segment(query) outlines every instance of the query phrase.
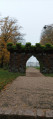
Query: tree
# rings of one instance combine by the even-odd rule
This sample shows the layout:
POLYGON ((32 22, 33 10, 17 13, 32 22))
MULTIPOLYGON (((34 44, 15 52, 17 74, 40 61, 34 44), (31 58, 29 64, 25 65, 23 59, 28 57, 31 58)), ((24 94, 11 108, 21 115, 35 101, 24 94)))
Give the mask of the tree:
POLYGON ((9 18, 10 17, 6 17, 0 20, 0 65, 2 68, 4 64, 8 64, 9 62, 10 54, 7 50, 7 43, 9 42, 13 42, 13 44, 16 44, 17 41, 20 40, 20 37, 23 37, 23 33, 22 35, 19 30, 20 30, 21 26, 18 26, 17 24, 17 20, 9 18))
POLYGON ((7 45, 5 41, 3 40, 1 40, 0 43, 0 65, 1 69, 3 66, 7 66, 7 64, 9 64, 10 53, 7 51, 7 45))
POLYGON ((13 40, 11 41, 15 43, 14 44, 18 41, 20 36, 22 36, 24 35, 20 33, 19 30, 19 29, 22 27, 17 25, 17 20, 15 19, 11 19, 8 17, 10 16, 6 17, 0 20, 0 32, 1 30, 0 35, 0 39, 4 39, 5 41, 9 40, 13 40))
POLYGON ((53 24, 49 25, 46 25, 44 26, 41 34, 40 42, 42 45, 46 45, 44 44, 49 43, 53 45, 53 24))

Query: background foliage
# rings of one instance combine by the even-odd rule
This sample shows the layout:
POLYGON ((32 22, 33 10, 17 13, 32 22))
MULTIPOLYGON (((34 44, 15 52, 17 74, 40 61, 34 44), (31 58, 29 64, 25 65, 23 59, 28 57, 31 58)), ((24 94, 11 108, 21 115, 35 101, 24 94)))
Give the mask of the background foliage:
POLYGON ((44 26, 41 34, 40 43, 43 45, 47 44, 45 43, 51 43, 49 44, 53 45, 53 24, 49 25, 46 25, 44 26))

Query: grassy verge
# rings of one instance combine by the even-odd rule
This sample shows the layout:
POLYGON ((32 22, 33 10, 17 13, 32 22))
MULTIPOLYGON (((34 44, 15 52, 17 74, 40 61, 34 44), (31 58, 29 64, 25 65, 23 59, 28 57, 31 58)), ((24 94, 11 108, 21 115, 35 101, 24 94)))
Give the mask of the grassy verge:
POLYGON ((6 85, 11 82, 17 77, 21 75, 24 75, 19 73, 14 73, 7 71, 9 70, 0 69, 0 92, 2 88, 3 89, 5 85, 6 85))
POLYGON ((40 67, 36 67, 38 66, 34 67, 39 70, 40 70, 40 67))
POLYGON ((42 74, 45 76, 49 77, 53 77, 53 74, 42 74))

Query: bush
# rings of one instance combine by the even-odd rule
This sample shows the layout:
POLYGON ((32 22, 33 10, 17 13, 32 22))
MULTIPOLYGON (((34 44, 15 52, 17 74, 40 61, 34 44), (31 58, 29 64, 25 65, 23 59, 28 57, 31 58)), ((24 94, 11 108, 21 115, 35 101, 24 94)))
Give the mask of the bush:
POLYGON ((22 48, 22 44, 20 43, 16 43, 16 50, 19 52, 21 52, 22 48))
POLYGON ((53 52, 53 45, 52 45, 48 43, 45 45, 45 51, 48 52, 53 52))
POLYGON ((22 45, 21 43, 17 43, 16 45, 11 44, 13 43, 8 43, 7 46, 7 48, 10 52, 15 51, 19 53, 23 52, 22 53, 24 52, 27 53, 45 53, 46 52, 53 53, 53 45, 52 45, 48 43, 45 45, 41 45, 40 43, 36 43, 36 45, 30 45, 32 44, 28 42, 28 43, 25 44, 27 45, 22 45))
POLYGON ((22 45, 21 47, 21 51, 22 53, 25 52, 25 45, 22 45))
POLYGON ((41 52, 43 50, 43 46, 39 43, 36 43, 36 52, 41 52))
POLYGON ((45 44, 46 48, 51 48, 51 44, 47 43, 46 42, 46 46, 45 44))
POLYGON ((9 46, 12 46, 14 44, 11 42, 7 44, 7 48, 9 46))
POLYGON ((25 46, 28 47, 32 46, 31 45, 30 41, 29 43, 28 41, 25 46))
POLYGON ((11 51, 12 49, 13 43, 8 43, 7 46, 8 51, 11 51))
POLYGON ((36 43, 36 47, 41 47, 41 44, 40 43, 36 43))
POLYGON ((13 45, 12 47, 12 51, 15 51, 16 49, 16 45, 13 45))
POLYGON ((26 43, 25 47, 25 51, 26 53, 31 52, 31 43, 29 42, 27 43, 26 43))
POLYGON ((16 43, 16 48, 19 48, 17 49, 21 48, 21 43, 16 43))
POLYGON ((31 48, 31 52, 34 53, 36 52, 36 46, 33 46, 32 44, 31 48))

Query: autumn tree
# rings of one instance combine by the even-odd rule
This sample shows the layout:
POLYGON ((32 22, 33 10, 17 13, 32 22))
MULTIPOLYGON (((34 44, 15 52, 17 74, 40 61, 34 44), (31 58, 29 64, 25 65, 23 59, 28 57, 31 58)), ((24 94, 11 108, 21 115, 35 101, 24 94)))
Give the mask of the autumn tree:
POLYGON ((7 50, 7 45, 4 40, 1 40, 0 43, 0 67, 7 66, 9 63, 10 54, 7 50))
POLYGON ((41 34, 40 42, 42 45, 46 45, 44 44, 49 43, 53 45, 53 24, 49 25, 46 25, 44 26, 41 34))
POLYGON ((21 26, 17 25, 17 20, 13 19, 9 17, 6 17, 0 20, 0 67, 4 67, 2 66, 9 63, 9 60, 10 54, 7 50, 7 43, 9 42, 13 42, 13 44, 17 44, 15 43, 22 38, 20 37, 23 37, 23 33, 22 35, 19 30, 20 30, 21 26))

